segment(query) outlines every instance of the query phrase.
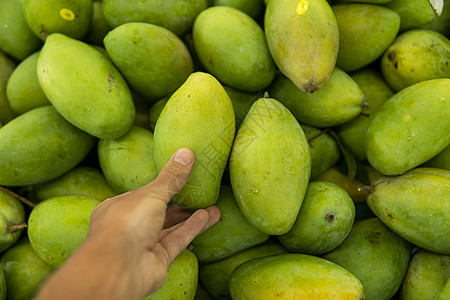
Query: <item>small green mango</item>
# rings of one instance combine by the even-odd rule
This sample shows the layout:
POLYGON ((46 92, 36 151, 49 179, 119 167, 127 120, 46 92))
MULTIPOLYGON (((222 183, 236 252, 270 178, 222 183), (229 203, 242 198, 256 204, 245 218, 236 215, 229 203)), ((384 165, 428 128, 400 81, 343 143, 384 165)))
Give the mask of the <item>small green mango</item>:
POLYGON ((62 196, 48 199, 41 202, 32 210, 28 220, 28 237, 33 248, 40 258, 48 265, 54 268, 59 267, 80 245, 86 238, 88 232, 90 220, 90 216, 93 210, 101 202, 93 198, 77 195, 71 196, 62 196))
POLYGON ((388 83, 395 91, 399 91, 412 84, 431 79, 446 78, 450 78, 450 41, 444 36, 436 32, 429 30, 417 29, 405 32, 396 38, 383 55, 381 62, 381 70, 384 77, 388 83))
POLYGON ((37 69, 39 82, 48 99, 61 115, 74 125, 96 137, 112 139, 122 136, 131 128, 135 115, 134 103, 126 82, 108 58, 96 49, 84 43, 61 34, 55 33, 48 37, 39 57, 37 69))
POLYGON ((61 33, 76 39, 80 39, 84 37, 89 27, 92 13, 92 0, 22 0, 23 10, 23 14, 30 28, 36 36, 43 40, 45 40, 51 33, 61 33))
POLYGON ((378 171, 386 175, 399 175, 429 160, 450 144, 450 97, 450 79, 435 79, 414 84, 397 93, 383 104, 375 113, 367 129, 366 142, 366 152, 369 163, 378 171))
POLYGON ((154 0, 150 1, 134 0, 103 0, 102 5, 103 13, 109 25, 113 28, 126 23, 135 22, 142 22, 157 25, 166 28, 180 36, 190 29, 195 19, 199 13, 208 7, 208 0, 154 0))
POLYGON ((0 265, 0 300, 6 300, 7 292, 6 287, 6 283, 4 273, 2 268, 0 265))
POLYGON ((174 260, 170 265, 168 269, 167 278, 165 282, 161 288, 153 294, 144 298, 144 300, 165 300, 169 299, 174 300, 192 300, 194 297, 196 292, 198 280, 198 264, 196 256, 188 250, 183 250, 174 260))
POLYGON ((162 168, 178 149, 186 147, 192 150, 195 156, 195 162, 188 181, 182 190, 171 199, 177 204, 190 209, 203 208, 215 204, 218 199, 221 179, 231 148, 235 132, 235 118, 232 103, 222 86, 213 76, 206 73, 197 72, 190 75, 186 82, 173 94, 165 106, 157 122, 154 133, 154 157, 158 172, 162 168))
POLYGON ((437 155, 430 160, 426 162, 423 166, 428 167, 444 169, 450 171, 450 145, 449 145, 442 151, 437 155))
POLYGON ((280 244, 270 240, 265 243, 253 247, 242 251, 219 261, 206 264, 200 264, 199 273, 201 280, 212 296, 216 299, 231 299, 230 293, 228 287, 229 279, 232 273, 237 267, 243 263, 256 258, 264 257, 274 255, 288 253, 280 244))
POLYGON ((364 67, 371 63, 381 56, 388 47, 394 40, 399 30, 400 22, 400 17, 396 12, 380 5, 352 3, 349 4, 341 4, 332 6, 339 28, 339 51, 336 65, 340 68, 347 72, 353 71, 364 67))
POLYGON ((450 298, 450 278, 449 278, 444 286, 432 299, 433 300, 446 300, 450 298))
POLYGON ((41 183, 51 180, 67 172, 79 163, 87 154, 92 147, 94 142, 93 137, 73 126, 64 119, 52 106, 48 105, 34 109, 16 118, 4 126, 0 130, 0 185, 13 186, 20 186, 41 183))
POLYGON ((438 254, 421 249, 420 249, 411 258, 406 275, 403 282, 400 295, 400 300, 431 300, 444 286, 450 276, 450 256, 438 254))
POLYGON ((275 99, 261 98, 254 103, 244 120, 236 136, 230 158, 230 175, 232 188, 238 204, 242 212, 252 225, 261 231, 273 235, 283 234, 289 231, 296 219, 304 197, 310 176, 311 166, 311 158, 309 146, 304 133, 299 124, 287 108, 275 99))
POLYGON ((292 252, 314 255, 320 255, 332 250, 342 243, 351 230, 355 216, 355 206, 352 200, 345 190, 335 184, 326 182, 317 181, 309 183, 303 203, 295 223, 289 232, 283 235, 279 235, 278 239, 282 245, 292 252))
POLYGON ((45 95, 39 83, 37 75, 37 64, 40 54, 40 50, 25 59, 15 68, 9 79, 6 87, 7 99, 12 110, 19 115, 24 113, 34 108, 51 104, 45 95))
POLYGON ((340 157, 340 150, 335 140, 323 131, 319 129, 302 124, 301 123, 302 130, 303 130, 308 141, 311 153, 311 171, 310 180, 314 180, 326 170, 332 166, 337 163, 340 157))
POLYGON ((358 85, 350 76, 336 67, 331 77, 326 86, 320 90, 313 93, 300 91, 287 77, 279 76, 270 87, 269 94, 282 103, 292 112, 299 122, 316 127, 327 127, 334 126, 345 123, 357 117, 361 112, 365 96, 358 85))
POLYGON ((434 10, 430 3, 430 0, 394 0, 384 5, 387 7, 395 11, 399 15, 401 19, 400 30, 401 32, 405 31, 409 29, 420 27, 428 24, 432 22, 436 15, 434 10))
POLYGON ((15 67, 14 63, 4 53, 0 51, 0 122, 5 124, 14 118, 16 115, 11 108, 8 101, 6 93, 6 89, 7 83, 15 67))
POLYGON ((196 19, 193 26, 193 39, 196 52, 201 62, 210 73, 223 83, 243 91, 252 92, 258 91, 267 87, 271 82, 275 75, 275 65, 268 49, 263 30, 250 16, 232 7, 220 6, 215 6, 207 9, 200 13, 196 19))
POLYGON ((4 252, 8 248, 18 241, 23 230, 23 226, 20 226, 25 223, 25 212, 23 207, 21 203, 17 200, 5 192, 0 190, 0 253, 4 252))
POLYGON ((368 205, 378 218, 392 230, 403 238, 416 245, 430 251, 443 254, 450 255, 450 203, 447 196, 450 195, 450 171, 440 169, 426 168, 417 168, 399 176, 388 178, 382 178, 372 183, 372 190, 367 200, 368 205))
POLYGON ((337 127, 336 130, 339 137, 344 147, 352 152, 360 161, 367 161, 365 145, 367 129, 374 114, 377 109, 394 94, 381 75, 376 71, 366 68, 354 73, 350 75, 362 90, 366 98, 367 105, 363 106, 361 114, 354 119, 337 127))
POLYGON ((153 101, 172 93, 182 85, 190 74, 194 71, 192 58, 187 48, 181 39, 169 30, 159 26, 143 23, 129 23, 118 26, 107 34, 104 40, 104 44, 109 56, 114 63, 124 76, 133 91, 153 101))
POLYGON ((250 16, 255 19, 265 10, 264 1, 260 0, 210 0, 212 1, 214 6, 226 6, 233 7, 242 11, 250 16))
POLYGON ((265 242, 270 236, 262 232, 257 229, 250 224, 241 212, 230 187, 222 186, 220 190, 219 198, 216 205, 221 211, 221 217, 220 221, 198 236, 192 241, 193 247, 192 251, 197 257, 200 262, 206 262, 217 261, 240 251, 265 242))
POLYGON ((23 60, 41 47, 41 42, 34 34, 29 27, 22 12, 22 0, 9 0, 0 2, 0 49, 17 60, 23 60))
POLYGON ((94 1, 93 4, 91 21, 90 22, 89 28, 86 35, 84 40, 89 44, 100 45, 98 46, 103 46, 103 42, 104 38, 108 33, 111 29, 106 20, 103 14, 102 7, 102 2, 98 1, 94 1))
POLYGON ((9 300, 28 300, 33 298, 40 286, 48 277, 52 273, 53 269, 48 266, 36 253, 33 249, 27 237, 24 237, 15 245, 11 248, 1 257, 0 262, 2 268, 3 268, 7 285, 7 294, 9 300))
POLYGON ((297 88, 304 92, 314 92, 324 87, 332 75, 335 65, 339 47, 339 31, 335 16, 327 1, 323 0, 310 1, 286 0, 278 0, 268 2, 265 14, 264 25, 267 42, 272 56, 280 71, 294 83, 297 88))
POLYGON ((359 280, 347 270, 331 262, 321 258, 313 256, 301 254, 280 254, 247 261, 236 268, 231 275, 229 286, 232 299, 237 300, 251 300, 258 299, 273 300, 282 298, 292 300, 347 299, 352 299, 359 300, 364 299, 363 289, 359 280))
POLYGON ((34 191, 39 202, 54 197, 70 195, 79 195, 88 196, 101 201, 114 196, 117 194, 108 183, 102 173, 98 170, 90 167, 81 166, 73 169, 64 175, 49 182, 34 186, 34 191))
POLYGON ((355 223, 346 239, 337 248, 322 257, 339 265, 354 274, 362 283, 366 300, 379 299, 389 299, 394 295, 401 284, 407 270, 409 260, 412 248, 412 246, 387 228, 381 221, 376 218, 370 218, 355 223))
POLYGON ((149 126, 151 131, 154 132, 156 125, 158 119, 164 107, 170 98, 171 95, 164 97, 159 100, 152 105, 149 111, 149 126))
POLYGON ((243 92, 228 86, 224 86, 225 90, 229 96, 233 106, 236 119, 236 131, 238 130, 244 119, 254 102, 260 98, 260 93, 251 93, 243 92))

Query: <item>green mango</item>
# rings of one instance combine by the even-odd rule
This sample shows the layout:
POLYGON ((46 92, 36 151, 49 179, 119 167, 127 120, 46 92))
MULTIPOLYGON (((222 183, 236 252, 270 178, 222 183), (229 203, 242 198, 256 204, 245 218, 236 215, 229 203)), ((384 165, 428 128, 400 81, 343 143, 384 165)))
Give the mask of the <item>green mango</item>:
POLYGON ((104 40, 105 47, 111 59, 124 76, 133 91, 147 98, 155 100, 172 93, 182 85, 190 74, 194 71, 192 58, 187 48, 181 39, 169 30, 159 26, 143 23, 129 23, 118 26, 107 34, 104 40))
POLYGON ((450 144, 450 100, 448 96, 450 92, 450 79, 435 79, 414 84, 397 93, 383 104, 375 113, 367 129, 366 142, 366 153, 369 163, 378 171, 386 175, 399 175, 429 160, 435 156, 450 144))
POLYGON ((24 17, 22 10, 22 4, 23 0, 9 0, 0 2, 0 49, 12 57, 18 60, 23 60, 41 47, 41 42, 34 34, 29 27, 24 17))
POLYGON ((423 29, 428 29, 440 33, 448 38, 450 38, 450 0, 444 0, 444 4, 443 9, 440 15, 435 14, 435 15, 431 23, 421 27, 423 29))
POLYGON ((199 268, 199 274, 201 280, 207 289, 215 299, 231 299, 230 293, 228 287, 229 279, 232 273, 237 267, 243 263, 256 258, 264 257, 274 255, 287 253, 286 249, 277 243, 271 240, 267 242, 242 251, 219 261, 206 264, 201 264, 199 268))
POLYGON ((446 283, 450 275, 450 256, 438 254, 421 249, 420 249, 411 258, 406 275, 403 282, 400 295, 400 300, 431 300, 442 288, 446 283))
POLYGON ((25 59, 15 68, 9 79, 6 87, 7 99, 12 110, 18 115, 22 114, 34 108, 51 104, 45 95, 39 83, 37 75, 37 64, 40 54, 40 50, 25 59))
POLYGON ((420 27, 431 23, 436 15, 434 10, 430 3, 430 0, 394 0, 384 5, 387 7, 395 11, 399 15, 401 19, 400 30, 401 32, 405 31, 409 29, 420 27))
POLYGON ((219 80, 225 84, 243 91, 251 92, 255 92, 265 88, 270 84, 274 77, 276 68, 269 51, 262 28, 249 16, 241 11, 232 7, 220 6, 215 6, 207 9, 200 13, 196 19, 193 26, 193 39, 196 52, 200 61, 205 68, 219 80))
POLYGON ((113 197, 117 194, 108 183, 102 173, 98 170, 94 168, 83 166, 76 167, 67 173, 49 182, 34 186, 34 190, 38 201, 42 201, 51 198, 60 196, 77 195, 88 196, 101 201, 113 197))
POLYGON ((90 24, 92 13, 92 0, 22 0, 23 11, 23 15, 33 33, 42 40, 45 40, 51 33, 60 33, 79 40, 85 36, 90 24))
POLYGON ((0 300, 6 300, 7 292, 6 287, 6 283, 4 273, 2 268, 0 265, 0 300))
POLYGON ((254 103, 244 120, 236 136, 230 158, 230 175, 232 188, 238 204, 242 212, 252 225, 261 231, 274 236, 288 232, 295 222, 305 194, 310 176, 311 166, 311 157, 309 147, 304 133, 300 126, 288 109, 275 99, 261 98, 254 103))
POLYGON ((337 248, 322 257, 337 264, 354 274, 362 283, 366 300, 379 299, 390 299, 396 292, 400 286, 407 270, 409 260, 412 248, 412 246, 387 228, 381 221, 376 218, 370 218, 355 223, 346 239, 337 248))
POLYGON ((348 271, 333 263, 324 259, 313 256, 301 254, 282 254, 254 259, 246 262, 237 267, 231 275, 229 286, 232 299, 237 300, 250 300, 258 299, 273 300, 282 298, 287 299, 308 300, 331 299, 352 299, 359 300, 364 299, 363 289, 359 280, 348 271))
POLYGON ((150 295, 144 298, 144 300, 165 300, 169 299, 174 300, 192 300, 194 297, 197 289, 198 277, 198 264, 196 256, 186 249, 180 253, 170 265, 168 269, 167 278, 165 282, 161 288, 153 294, 150 295))
POLYGON ((415 83, 431 79, 446 78, 450 78, 450 41, 444 36, 431 30, 415 29, 406 32, 398 36, 385 52, 381 61, 381 70, 384 77, 390 86, 396 91, 401 90, 415 83))
POLYGON ((59 267, 81 244, 86 238, 88 232, 90 220, 90 216, 93 210, 101 202, 93 198, 79 195, 73 195, 71 196, 63 196, 51 198, 41 202, 32 210, 28 220, 28 237, 33 248, 39 257, 48 265, 54 268, 59 267))
POLYGON ((122 76, 107 57, 97 50, 83 42, 71 38, 64 35, 55 33, 48 37, 39 57, 37 68, 39 82, 48 99, 61 115, 77 127, 96 137, 112 139, 122 136, 131 128, 135 115, 135 111, 132 96, 125 81, 122 76))
POLYGON ((314 180, 326 170, 337 163, 340 157, 340 150, 335 140, 323 131, 319 129, 302 124, 301 123, 302 130, 303 130, 308 141, 311 153, 311 171, 310 180, 314 180))
POLYGON ((450 228, 449 224, 450 214, 450 203, 447 196, 450 195, 450 171, 440 169, 426 168, 419 168, 410 171, 400 176, 388 178, 382 178, 371 184, 372 189, 367 201, 368 205, 378 218, 392 230, 403 238, 416 245, 430 251, 443 254, 450 255, 450 228))
POLYGON ((88 31, 84 39, 87 43, 96 45, 103 46, 103 42, 104 38, 108 33, 111 29, 106 20, 103 14, 102 7, 102 2, 98 1, 94 1, 92 4, 93 6, 92 11, 92 15, 88 31))
POLYGON ((262 243, 269 239, 269 235, 260 231, 251 225, 241 212, 234 196, 231 188, 227 186, 221 186, 220 193, 216 205, 221 210, 221 217, 220 221, 204 232, 195 238, 192 242, 193 247, 192 251, 197 257, 200 262, 209 262, 219 260, 243 250, 262 243))
POLYGON ((154 133, 154 158, 158 172, 179 148, 187 147, 192 150, 195 156, 195 162, 188 181, 182 190, 172 198, 173 202, 183 207, 191 209, 204 208, 216 203, 219 195, 220 184, 223 172, 228 159, 235 133, 235 118, 232 103, 222 86, 213 76, 206 73, 197 72, 190 75, 186 81, 171 97, 165 106, 157 122, 154 133))
POLYGON ((15 245, 11 248, 1 257, 0 262, 2 268, 3 268, 7 285, 7 294, 9 300, 27 300, 32 299, 41 285, 53 271, 36 253, 33 249, 27 237, 24 237, 15 245))
POLYGON ((262 0, 212 0, 214 6, 227 6, 235 8, 242 11, 250 16, 255 19, 263 12, 265 7, 264 5, 264 1, 262 0))
POLYGON ((157 174, 156 166, 153 157, 153 134, 147 129, 134 125, 127 134, 120 138, 116 139, 100 139, 98 146, 98 155, 101 168, 107 180, 110 184, 118 193, 122 193, 137 189, 147 184, 155 179, 157 174))
POLYGON ((337 127, 336 131, 344 147, 353 153, 360 161, 367 161, 365 145, 367 129, 374 114, 377 109, 394 94, 381 75, 375 70, 365 68, 350 75, 362 90, 366 98, 367 105, 363 106, 361 114, 354 119, 337 127))
POLYGON ((400 17, 396 12, 380 5, 352 3, 349 4, 341 4, 332 6, 339 28, 339 51, 336 65, 340 68, 347 72, 353 71, 364 67, 373 62, 384 53, 384 52, 394 40, 399 30, 400 22, 400 17))
POLYGON ((16 118, 4 126, 0 130, 0 185, 17 186, 36 184, 51 180, 70 170, 82 160, 93 146, 94 140, 91 136, 73 126, 60 116, 52 106, 43 106, 32 110, 16 118))
POLYGON ((266 37, 270 52, 276 64, 282 73, 287 77, 303 92, 314 92, 324 87, 332 75, 335 65, 339 47, 339 31, 335 16, 327 1, 323 0, 310 1, 304 0, 278 0, 269 2, 266 9, 264 23, 266 37))
POLYGON ((135 22, 142 22, 157 25, 166 28, 180 36, 190 29, 195 19, 199 13, 208 7, 208 0, 154 0, 150 1, 134 0, 103 0, 102 5, 103 13, 109 25, 113 28, 126 23, 135 22))
POLYGON ((158 119, 164 107, 170 98, 171 94, 167 96, 162 98, 156 102, 152 105, 149 111, 149 126, 151 131, 154 132, 156 125, 158 119))
POLYGON ((7 83, 15 67, 14 63, 2 52, 0 50, 0 122, 5 124, 14 118, 16 115, 11 108, 8 100, 6 94, 6 89, 7 83))
POLYGON ((342 243, 351 230, 355 216, 355 206, 352 200, 345 190, 335 184, 327 182, 316 181, 309 183, 303 203, 295 223, 289 232, 283 235, 279 235, 278 239, 282 245, 292 252, 314 255, 318 256, 332 250, 342 243))
POLYGON ((254 102, 260 98, 260 93, 251 93, 243 92, 228 86, 223 86, 225 90, 229 96, 233 106, 236 119, 236 131, 237 131, 244 119, 254 102))
POLYGON ((438 154, 430 160, 426 162, 423 166, 428 167, 444 169, 450 171, 450 145, 443 150, 438 154))
POLYGON ((279 76, 272 84, 269 89, 270 96, 275 98, 285 105, 292 112, 299 122, 312 126, 319 127, 327 127, 334 126, 345 123, 357 117, 361 112, 365 98, 363 93, 355 81, 350 76, 336 67, 331 77, 326 86, 320 90, 313 93, 300 91, 287 77, 279 76))
POLYGON ((21 203, 17 200, 5 192, 0 190, 0 253, 4 252, 8 248, 18 241, 23 230, 24 226, 20 226, 25 223, 25 212, 23 207, 21 203))
POLYGON ((432 299, 433 300, 446 300, 450 298, 450 278, 449 278, 444 286, 432 299))

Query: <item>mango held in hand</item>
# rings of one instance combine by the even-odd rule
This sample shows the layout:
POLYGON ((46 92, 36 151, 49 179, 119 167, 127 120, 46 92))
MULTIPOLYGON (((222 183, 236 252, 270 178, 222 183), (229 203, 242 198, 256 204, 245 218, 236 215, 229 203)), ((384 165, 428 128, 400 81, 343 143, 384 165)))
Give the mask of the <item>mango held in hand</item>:
POLYGON ((350 299, 359 300, 364 299, 363 289, 359 280, 347 270, 331 262, 321 258, 302 254, 282 254, 272 256, 254 259, 244 263, 234 270, 231 276, 229 286, 232 298, 235 300, 253 300, 257 299, 274 300, 278 299, 315 300, 325 299, 350 300, 350 299))
POLYGON ((385 178, 375 181, 372 185, 372 190, 367 200, 367 203, 376 216, 387 226, 403 238, 416 245, 433 252, 450 255, 450 203, 449 199, 450 191, 450 171, 430 168, 417 168, 397 177, 385 178))
POLYGON ((311 159, 309 146, 304 133, 296 119, 284 105, 274 99, 262 98, 255 102, 240 127, 233 145, 230 161, 230 174, 233 191, 242 212, 253 226, 265 233, 275 235, 283 234, 289 231, 296 219, 306 191, 311 171, 311 159))
POLYGON ((287 77, 301 90, 305 92, 313 92, 325 86, 334 69, 339 47, 339 31, 335 16, 326 0, 316 0, 312 1, 304 0, 279 0, 270 1, 266 9, 264 23, 266 37, 270 52, 276 64, 282 73, 287 77))
POLYGON ((213 205, 218 200, 221 179, 231 148, 235 132, 235 120, 233 107, 230 99, 221 84, 212 76, 206 73, 197 72, 190 75, 186 82, 173 94, 165 106, 157 122, 154 133, 154 158, 158 172, 179 148, 187 147, 192 150, 195 156, 195 163, 191 172, 190 177, 183 189, 172 199, 175 203, 183 207, 194 209, 207 207, 213 205))
POLYGON ((84 158, 91 148, 94 142, 94 138, 70 124, 57 112, 53 106, 48 105, 34 109, 14 119, 0 129, 0 185, 19 186, 41 183, 54 179, 73 168, 84 158))
POLYGON ((98 138, 117 138, 125 134, 132 126, 135 115, 134 103, 128 87, 122 76, 106 56, 94 48, 84 43, 61 34, 53 34, 48 37, 39 57, 37 69, 39 82, 44 92, 57 111, 72 124, 98 138))
POLYGON ((402 90, 385 102, 375 113, 367 129, 366 144, 367 159, 376 170, 386 175, 399 175, 427 161, 436 155, 450 144, 450 79, 436 79, 418 83, 402 90))

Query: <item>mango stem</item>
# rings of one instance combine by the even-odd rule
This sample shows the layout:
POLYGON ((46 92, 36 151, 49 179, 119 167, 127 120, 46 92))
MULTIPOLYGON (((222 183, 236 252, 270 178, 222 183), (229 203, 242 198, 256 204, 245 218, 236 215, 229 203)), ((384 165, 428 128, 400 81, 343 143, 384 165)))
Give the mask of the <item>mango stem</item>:
POLYGON ((357 188, 359 192, 366 192, 370 194, 373 190, 372 186, 361 186, 363 187, 359 187, 357 188))
POLYGON ((312 141, 316 139, 322 135, 328 132, 330 128, 327 128, 323 130, 315 136, 314 136, 310 139, 308 140, 308 144, 311 146, 312 141))
POLYGON ((0 191, 2 191, 13 197, 18 200, 27 205, 30 207, 34 208, 37 205, 35 204, 23 197, 15 193, 10 190, 0 186, 0 191))
POLYGON ((27 227, 27 224, 25 223, 18 225, 11 225, 9 226, 9 230, 11 233, 25 228, 27 227))

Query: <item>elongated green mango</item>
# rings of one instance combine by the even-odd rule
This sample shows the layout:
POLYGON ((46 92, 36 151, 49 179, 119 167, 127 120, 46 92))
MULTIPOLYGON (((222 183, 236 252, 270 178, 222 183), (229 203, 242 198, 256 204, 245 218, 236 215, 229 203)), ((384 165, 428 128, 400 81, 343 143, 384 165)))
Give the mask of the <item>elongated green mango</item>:
POLYGON ((450 144, 450 79, 436 79, 418 83, 402 90, 385 102, 375 113, 367 129, 366 144, 367 159, 376 170, 386 175, 399 175, 427 161, 435 156, 450 144))
POLYGON ((420 27, 431 23, 436 16, 436 13, 431 5, 430 0, 394 0, 384 6, 395 11, 401 17, 400 31, 404 31, 410 29, 420 27))
POLYGON ((19 227, 25 222, 25 211, 22 205, 19 201, 3 191, 0 191, 0 254, 7 249, 12 245, 18 241, 23 230, 24 229, 19 227), (15 228, 10 226, 20 226, 15 228))
POLYGON ((440 169, 426 168, 418 168, 408 172, 403 175, 389 178, 382 178, 376 181, 372 185, 372 190, 367 200, 368 205, 378 218, 392 230, 399 235, 410 242, 429 251, 449 255, 450 251, 450 201, 448 201, 450 193, 450 171, 440 169))
POLYGON ((53 34, 48 37, 39 57, 37 69, 39 82, 48 99, 61 115, 74 125, 96 137, 113 139, 124 135, 132 126, 135 115, 134 103, 128 87, 122 76, 107 57, 91 46, 61 34, 53 34))
POLYGON ((0 129, 0 185, 18 186, 42 183, 53 179, 70 170, 82 160, 93 146, 94 138, 70 124, 51 106, 43 106, 32 110, 14 119, 0 129))
POLYGON ((283 234, 289 231, 295 221, 303 201, 310 175, 311 167, 311 159, 309 146, 304 133, 299 124, 287 108, 275 99, 261 98, 254 103, 241 126, 234 142, 230 160, 230 177, 234 194, 242 212, 253 226, 265 233, 274 235, 283 234))
POLYGON ((231 276, 229 286, 231 295, 233 300, 250 300, 259 299, 272 300, 279 299, 302 300, 337 299, 341 300, 348 299, 360 300, 364 299, 363 289, 359 280, 347 270, 331 262, 321 258, 302 254, 282 254, 272 256, 254 259, 244 263, 234 270, 231 276))
POLYGON ((213 76, 206 73, 197 72, 190 75, 186 81, 171 97, 165 106, 157 122, 154 133, 154 158, 158 172, 179 148, 186 147, 191 149, 195 156, 195 162, 188 181, 182 190, 172 200, 180 206, 188 208, 204 208, 214 204, 218 200, 221 179, 231 148, 235 132, 235 118, 232 103, 222 86, 213 76))
POLYGON ((335 16, 326 0, 317 0, 313 1, 303 0, 278 0, 269 2, 266 9, 264 23, 266 37, 270 52, 276 64, 282 73, 287 77, 301 90, 305 92, 313 92, 324 87, 331 76, 334 69, 339 47, 339 31, 335 16))

